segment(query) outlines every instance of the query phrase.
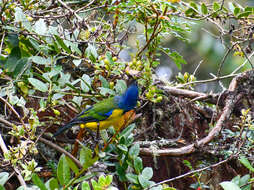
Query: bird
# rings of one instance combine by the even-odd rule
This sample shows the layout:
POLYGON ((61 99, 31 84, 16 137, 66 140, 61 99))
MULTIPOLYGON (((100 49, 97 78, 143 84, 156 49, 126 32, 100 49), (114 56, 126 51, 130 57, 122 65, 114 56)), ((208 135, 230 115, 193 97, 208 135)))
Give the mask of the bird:
POLYGON ((135 79, 129 86, 123 94, 108 98, 101 101, 95 104, 87 109, 83 111, 74 118, 69 122, 60 128, 54 133, 53 138, 59 135, 74 125, 79 124, 83 128, 87 128, 93 131, 106 129, 112 126, 118 129, 120 124, 124 122, 123 121, 124 115, 133 110, 137 104, 139 91, 138 89, 138 85, 135 79))

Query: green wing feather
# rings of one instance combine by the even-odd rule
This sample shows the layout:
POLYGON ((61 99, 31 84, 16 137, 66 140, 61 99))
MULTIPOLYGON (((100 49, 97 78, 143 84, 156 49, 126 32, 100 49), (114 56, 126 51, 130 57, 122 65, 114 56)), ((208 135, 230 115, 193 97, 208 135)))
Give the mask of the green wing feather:
POLYGON ((95 104, 91 107, 85 110, 78 115, 68 123, 57 130, 57 132, 53 135, 56 136, 60 134, 64 131, 72 127, 73 125, 78 124, 92 122, 96 122, 104 120, 108 118, 112 112, 113 110, 118 108, 118 105, 114 98, 114 97, 110 98, 109 98, 95 104))
POLYGON ((85 117, 93 118, 97 121, 99 121, 107 119, 110 115, 107 113, 109 113, 113 110, 118 108, 118 106, 116 102, 115 103, 114 98, 109 98, 97 103, 90 108, 92 109, 84 110, 86 111, 80 113, 77 117, 78 118, 87 118, 85 117))

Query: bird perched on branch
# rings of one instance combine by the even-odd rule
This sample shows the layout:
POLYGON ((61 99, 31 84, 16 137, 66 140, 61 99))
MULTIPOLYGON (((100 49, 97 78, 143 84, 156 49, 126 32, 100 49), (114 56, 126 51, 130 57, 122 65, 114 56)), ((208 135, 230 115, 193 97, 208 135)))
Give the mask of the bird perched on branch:
POLYGON ((122 126, 120 126, 123 119, 128 112, 133 110, 137 103, 138 97, 138 86, 135 80, 127 89, 122 95, 109 98, 95 104, 91 107, 83 111, 77 116, 68 123, 60 128, 53 136, 57 136, 74 125, 79 124, 83 128, 87 128, 96 131, 106 129, 111 126, 117 129, 122 126))

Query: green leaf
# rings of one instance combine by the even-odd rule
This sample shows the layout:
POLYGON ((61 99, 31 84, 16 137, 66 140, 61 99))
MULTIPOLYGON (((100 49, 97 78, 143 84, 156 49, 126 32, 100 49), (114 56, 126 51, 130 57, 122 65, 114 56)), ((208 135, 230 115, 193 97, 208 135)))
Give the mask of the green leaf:
POLYGON ((109 62, 110 65, 113 65, 114 63, 113 58, 112 60, 112 56, 110 52, 106 52, 105 57, 106 55, 106 58, 109 62))
POLYGON ((91 189, 88 182, 84 181, 82 184, 81 189, 84 190, 91 190, 91 189))
POLYGON ((123 130, 120 134, 120 136, 124 136, 126 138, 131 136, 131 134, 135 127, 135 124, 134 123, 130 125, 123 130))
POLYGON ((214 2, 213 5, 213 9, 214 11, 218 11, 220 8, 221 6, 217 3, 219 2, 214 2))
MULTIPOLYGON (((239 181, 239 186, 243 186, 243 185, 246 185, 249 182, 250 176, 249 174, 247 174, 241 177, 239 181)), ((248 189, 248 188, 245 188, 248 189)), ((246 187, 247 187, 247 186, 246 187)))
POLYGON ((118 144, 117 147, 124 152, 127 152, 128 150, 127 146, 122 144, 118 144))
POLYGON ((15 77, 19 76, 17 75, 21 76, 24 72, 26 68, 27 70, 27 66, 29 62, 27 61, 30 60, 26 57, 25 57, 23 58, 22 58, 18 60, 15 68, 13 74, 14 78, 15 77))
POLYGON ((28 59, 30 59, 35 63, 39 65, 43 65, 48 66, 51 64, 51 59, 49 58, 46 59, 46 58, 39 56, 33 56, 28 59))
POLYGON ((197 13, 193 8, 189 8, 185 11, 185 15, 188 17, 192 17, 196 15, 197 13))
POLYGON ((105 181, 107 186, 108 186, 112 183, 113 177, 112 175, 107 175, 105 180, 107 181, 105 181))
POLYGON ((30 36, 28 36, 28 39, 32 46, 32 47, 38 51, 40 50, 40 46, 36 39, 35 39, 30 36))
POLYGON ((19 39, 17 34, 8 34, 7 39, 8 46, 11 48, 18 47, 19 45, 19 39))
POLYGON ((4 186, 0 185, 0 190, 5 190, 4 186))
POLYGON ((37 34, 42 35, 46 35, 48 30, 47 26, 44 20, 45 19, 41 19, 41 17, 39 20, 35 22, 34 26, 34 30, 37 34))
POLYGON ((73 60, 73 64, 77 67, 81 64, 82 60, 80 59, 76 60, 73 60))
POLYGON ((106 96, 106 94, 113 95, 115 95, 115 91, 109 88, 100 87, 97 89, 100 89, 100 94, 104 96, 106 96))
POLYGON ((45 186, 46 184, 47 189, 53 190, 58 189, 59 189, 59 187, 58 182, 56 178, 51 178, 46 182, 45 186))
POLYGON ((121 167, 119 163, 117 163, 116 166, 116 170, 117 174, 119 177, 120 181, 125 181, 126 179, 126 175, 125 177, 126 171, 126 167, 125 169, 122 165, 121 167))
POLYGON ((139 157, 135 157, 134 160, 134 168, 137 173, 140 174, 143 168, 143 166, 142 159, 139 157))
POLYGON ((98 160, 98 156, 94 157, 93 156, 92 150, 86 147, 82 147, 81 151, 80 152, 80 161, 83 167, 83 169, 87 168, 86 169, 91 166, 98 160))
POLYGON ((88 57, 92 62, 96 62, 96 60, 98 56, 96 48, 94 45, 88 44, 88 46, 85 51, 86 57, 88 57))
POLYGON ((62 155, 59 160, 57 170, 57 177, 59 181, 62 186, 67 184, 70 180, 70 168, 66 159, 65 155, 62 155))
POLYGON ((4 67, 7 71, 8 72, 13 72, 15 69, 17 65, 19 60, 21 57, 21 52, 19 47, 14 47, 11 51, 11 52, 7 58, 6 62, 4 66, 4 67))
POLYGON ((0 175, 0 185, 4 185, 8 179, 9 175, 9 173, 5 172, 1 172, 0 175))
POLYGON ((68 53, 71 54, 71 50, 67 47, 63 40, 57 35, 54 35, 55 38, 58 43, 62 48, 64 50, 68 53))
POLYGON ((175 51, 176 52, 171 52, 171 53, 167 55, 169 55, 172 60, 173 58, 173 60, 180 71, 182 67, 181 65, 183 64, 187 64, 187 63, 179 53, 175 51))
POLYGON ((104 76, 99 75, 99 79, 101 82, 103 88, 110 88, 109 82, 103 77, 104 76))
POLYGON ((102 175, 101 175, 98 180, 98 185, 101 186, 105 186, 106 184, 106 180, 104 176, 102 175))
POLYGON ((253 167, 245 156, 241 156, 239 160, 242 164, 252 172, 254 172, 254 168, 253 167))
POLYGON ((134 159, 136 157, 139 155, 140 147, 141 146, 137 143, 135 144, 130 148, 129 153, 130 158, 134 159))
POLYGON ((229 181, 225 181, 221 183, 220 184, 224 190, 241 190, 240 187, 233 183, 229 181))
POLYGON ((33 175, 32 173, 32 179, 33 183, 39 187, 40 189, 41 190, 47 190, 46 186, 45 185, 41 180, 38 175, 34 173, 33 175))
POLYGON ((234 15, 237 16, 240 12, 240 8, 236 7, 234 10, 234 15))
POLYGON ((191 8, 192 7, 196 10, 198 10, 198 7, 196 3, 192 1, 190 3, 191 8))
POLYGON ((117 94, 121 94, 124 93, 124 92, 127 88, 127 86, 124 80, 117 80, 117 82, 115 86, 115 89, 117 94))
POLYGON ((138 178, 139 182, 143 188, 148 188, 149 187, 151 183, 150 184, 149 180, 145 179, 142 175, 139 175, 138 178))
POLYGON ((203 3, 202 2, 201 7, 202 14, 206 14, 204 15, 208 14, 208 10, 206 5, 203 3))
POLYGON ((162 187, 162 185, 158 185, 149 189, 152 190, 177 190, 175 188, 171 187, 162 187))
POLYGON ((132 183, 137 184, 138 184, 138 175, 130 173, 128 173, 127 172, 126 177, 128 180, 129 181, 132 183))
POLYGON ((244 9, 244 13, 245 11, 249 11, 253 13, 254 15, 254 7, 245 7, 244 9))
POLYGON ((145 179, 150 180, 151 179, 153 175, 153 171, 151 167, 147 167, 143 169, 145 170, 142 171, 142 175, 145 179))
POLYGON ((247 18, 248 16, 252 14, 252 11, 248 11, 241 13, 236 17, 238 18, 242 18, 243 17, 247 18))
POLYGON ((42 92, 47 92, 48 90, 48 84, 47 83, 43 83, 43 82, 37 79, 33 78, 28 78, 28 80, 34 87, 36 89, 42 92))
POLYGON ((89 90, 93 91, 92 90, 91 86, 92 80, 89 75, 85 74, 83 74, 83 76, 81 78, 81 85, 80 85, 82 90, 85 92, 89 92, 89 90))
POLYGON ((193 168, 191 164, 188 160, 183 160, 183 162, 191 171, 193 168))
POLYGON ((83 181, 87 180, 97 175, 95 174, 97 173, 90 173, 92 174, 88 174, 79 178, 74 181, 74 184, 79 183, 83 181))
POLYGON ((32 31, 32 27, 31 24, 26 17, 21 8, 17 7, 13 10, 15 10, 15 22, 21 22, 23 27, 30 32, 32 31))
POLYGON ((76 175, 79 173, 79 170, 77 166, 72 160, 71 158, 70 160, 70 158, 66 156, 67 157, 65 157, 69 166, 76 175))

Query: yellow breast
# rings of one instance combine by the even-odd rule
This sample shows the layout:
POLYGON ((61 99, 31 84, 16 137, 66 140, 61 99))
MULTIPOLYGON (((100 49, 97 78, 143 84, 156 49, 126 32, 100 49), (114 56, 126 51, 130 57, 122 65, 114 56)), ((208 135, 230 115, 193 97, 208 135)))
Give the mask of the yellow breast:
POLYGON ((121 124, 121 120, 120 122, 122 115, 123 117, 123 110, 119 109, 115 109, 112 113, 110 117, 103 121, 97 122, 90 122, 83 125, 84 128, 88 128, 95 131, 95 129, 96 131, 98 126, 99 126, 99 130, 107 129, 108 127, 113 126, 117 128, 119 128, 117 127, 121 124))

